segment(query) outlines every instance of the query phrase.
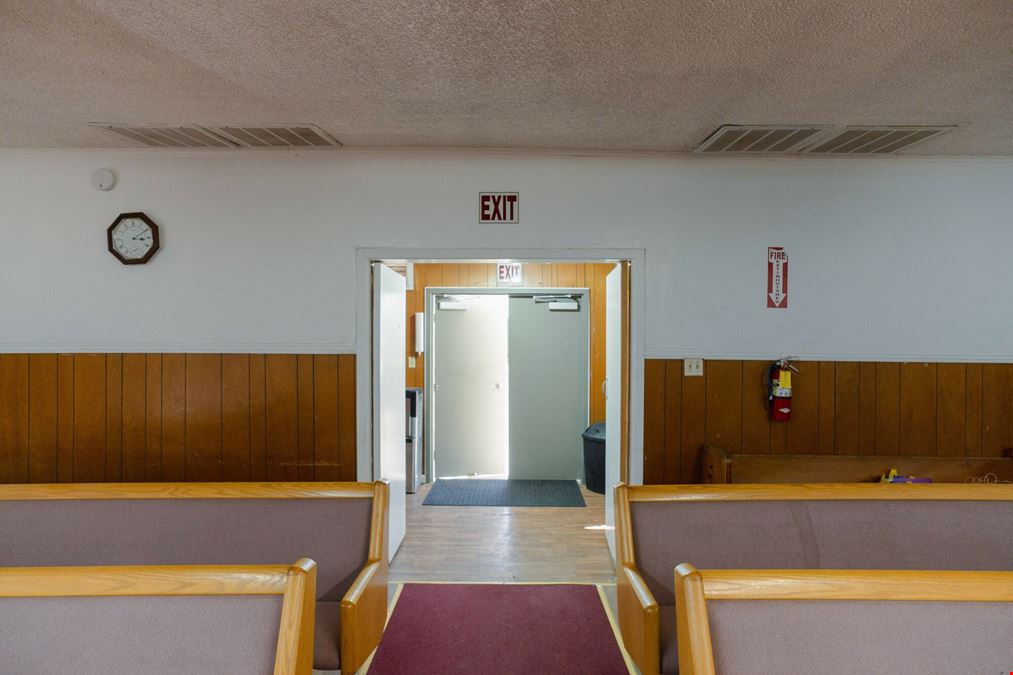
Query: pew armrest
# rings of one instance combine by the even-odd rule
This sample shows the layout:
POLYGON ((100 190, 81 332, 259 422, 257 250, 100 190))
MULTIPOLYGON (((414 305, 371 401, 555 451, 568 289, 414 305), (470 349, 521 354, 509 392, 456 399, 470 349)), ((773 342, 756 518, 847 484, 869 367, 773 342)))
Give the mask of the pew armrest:
POLYGON ((340 646, 340 659, 342 672, 355 673, 378 645, 385 626, 388 605, 387 568, 385 563, 373 561, 364 567, 341 601, 340 619, 341 623, 340 646))
POLYGON ((619 625, 625 648, 643 675, 655 675, 660 672, 660 640, 659 609, 655 599, 637 570, 631 566, 622 566, 617 579, 617 604, 619 625))

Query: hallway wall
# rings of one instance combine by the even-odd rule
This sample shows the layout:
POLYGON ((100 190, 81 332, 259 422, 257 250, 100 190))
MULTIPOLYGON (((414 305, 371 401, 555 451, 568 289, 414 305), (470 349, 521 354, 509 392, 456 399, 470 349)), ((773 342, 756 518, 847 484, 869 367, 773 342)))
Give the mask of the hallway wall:
MULTIPOLYGON (((605 376, 605 276, 614 267, 614 263, 539 263, 523 265, 523 287, 585 287, 589 289, 590 311, 590 341, 589 418, 593 421, 605 420, 605 404, 602 386, 605 376)), ((407 387, 424 387, 425 355, 414 353, 415 331, 413 314, 424 311, 425 288, 442 286, 481 287, 514 286, 518 285, 497 282, 496 265, 487 263, 420 263, 414 265, 414 289, 407 292, 406 305, 408 333, 407 340, 407 357, 416 356, 416 368, 410 368, 406 359, 407 387)))

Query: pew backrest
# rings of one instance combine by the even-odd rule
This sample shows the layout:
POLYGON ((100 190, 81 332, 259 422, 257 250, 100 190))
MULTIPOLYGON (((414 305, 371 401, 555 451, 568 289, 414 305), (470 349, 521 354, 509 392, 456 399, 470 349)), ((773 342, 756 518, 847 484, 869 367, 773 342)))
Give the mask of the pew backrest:
POLYGON ((675 569, 676 603, 680 675, 713 675, 718 672, 821 673, 997 673, 1009 670, 1013 655, 1013 572, 808 570, 697 570, 691 565, 680 565, 675 569))
POLYGON ((706 484, 715 483, 818 483, 877 482, 892 469, 896 469, 900 475, 930 478, 937 483, 965 483, 975 481, 1013 481, 1013 457, 1008 449, 1005 457, 933 456, 821 455, 817 454, 779 455, 732 453, 712 444, 706 444, 700 449, 701 482, 706 484))
POLYGON ((305 675, 311 674, 316 564, 304 558, 291 565, 223 566, 126 566, 28 567, 0 569, 0 640, 3 672, 24 673, 60 672, 87 675, 128 672, 143 675, 171 672, 186 675, 210 673, 305 675))
POLYGON ((858 484, 772 485, 697 485, 617 487, 617 565, 635 567, 660 605, 674 605, 673 567, 686 561, 702 569, 805 569, 1013 570, 1013 485, 903 484, 858 484))

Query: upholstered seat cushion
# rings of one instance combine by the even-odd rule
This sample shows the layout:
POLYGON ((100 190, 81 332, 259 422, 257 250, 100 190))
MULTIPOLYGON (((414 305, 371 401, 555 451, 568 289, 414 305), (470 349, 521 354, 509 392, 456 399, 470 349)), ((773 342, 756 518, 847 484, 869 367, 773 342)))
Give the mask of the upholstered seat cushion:
POLYGON ((319 601, 316 606, 316 618, 314 636, 314 664, 317 669, 328 670, 339 670, 340 624, 340 601, 319 601))
POLYGON ((675 621, 675 606, 659 606, 659 616, 661 659, 661 672, 665 675, 673 675, 679 672, 676 626, 675 621))

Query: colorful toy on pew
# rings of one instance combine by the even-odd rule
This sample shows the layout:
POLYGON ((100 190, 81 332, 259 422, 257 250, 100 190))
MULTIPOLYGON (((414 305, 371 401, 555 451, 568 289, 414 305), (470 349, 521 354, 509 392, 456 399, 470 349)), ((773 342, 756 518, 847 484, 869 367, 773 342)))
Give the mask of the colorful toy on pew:
POLYGON ((908 483, 931 483, 934 481, 930 478, 920 478, 912 476, 901 476, 896 469, 890 469, 888 474, 881 476, 880 482, 883 483, 899 484, 908 483))

